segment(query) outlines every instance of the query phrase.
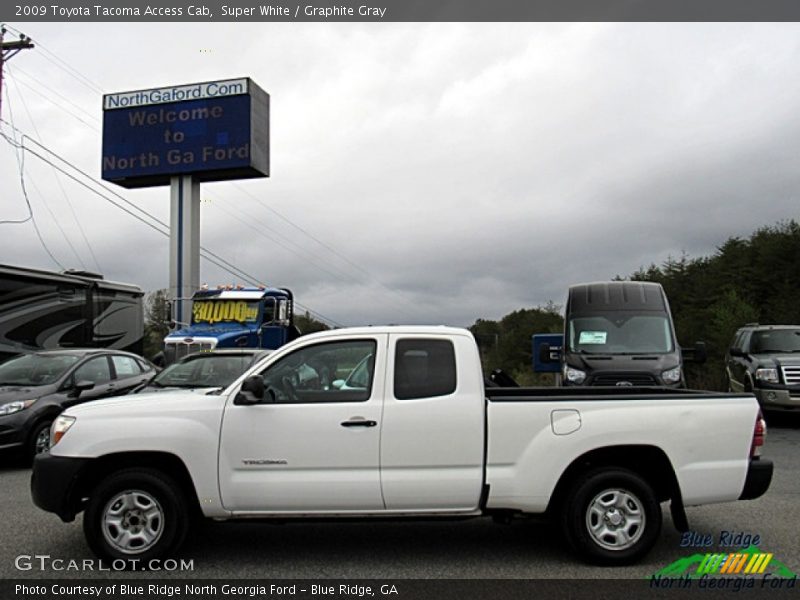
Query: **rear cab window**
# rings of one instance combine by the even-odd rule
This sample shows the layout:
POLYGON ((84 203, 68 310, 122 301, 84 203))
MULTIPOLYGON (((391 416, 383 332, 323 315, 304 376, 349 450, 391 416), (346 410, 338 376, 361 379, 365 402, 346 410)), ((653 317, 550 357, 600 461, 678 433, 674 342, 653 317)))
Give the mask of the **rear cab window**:
POLYGON ((412 339, 399 339, 396 344, 394 374, 394 397, 399 400, 409 400, 445 396, 455 393, 457 382, 455 352, 453 344, 450 340, 414 338, 412 339))

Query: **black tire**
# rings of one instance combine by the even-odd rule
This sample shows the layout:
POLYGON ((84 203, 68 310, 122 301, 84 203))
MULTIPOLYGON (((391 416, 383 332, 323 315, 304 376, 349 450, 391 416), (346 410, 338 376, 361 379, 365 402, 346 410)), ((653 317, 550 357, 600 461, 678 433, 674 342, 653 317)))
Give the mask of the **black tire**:
POLYGON ((570 490, 567 503, 562 513, 562 525, 565 536, 572 547, 588 562, 605 565, 624 565, 634 563, 645 555, 655 543, 661 530, 662 518, 661 507, 650 485, 634 472, 620 468, 607 467, 589 472, 578 478, 570 490))
POLYGON ((150 561, 167 557, 179 548, 186 536, 189 526, 190 514, 183 491, 168 475, 154 469, 136 468, 113 473, 99 483, 92 492, 83 518, 83 529, 88 544, 95 556, 112 562, 122 560, 127 562, 127 568, 146 569, 150 561))
POLYGON ((37 454, 43 453, 49 451, 49 437, 52 421, 48 420, 36 424, 32 430, 28 439, 28 443, 26 447, 26 458, 31 461, 34 459, 37 454), (46 445, 42 445, 42 439, 46 434, 47 440, 46 445))

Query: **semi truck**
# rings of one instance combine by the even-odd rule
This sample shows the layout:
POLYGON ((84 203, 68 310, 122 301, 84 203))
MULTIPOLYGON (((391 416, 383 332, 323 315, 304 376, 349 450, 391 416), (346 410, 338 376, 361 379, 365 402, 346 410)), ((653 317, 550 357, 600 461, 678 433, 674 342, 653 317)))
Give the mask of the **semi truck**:
POLYGON ((78 347, 94 347, 124 350, 141 355, 143 350, 144 323, 142 290, 134 285, 107 281, 100 274, 76 270, 56 272, 0 264, 0 361, 15 355, 41 350, 78 347))
POLYGON ((488 516, 504 522, 517 517, 546 516, 558 522, 569 545, 588 562, 616 565, 640 560, 659 539, 663 503, 669 502, 673 522, 682 532, 690 528, 684 507, 757 498, 769 488, 773 462, 759 456, 767 429, 753 395, 641 387, 551 388, 485 387, 478 348, 470 331, 446 327, 383 326, 334 330, 304 336, 285 345, 250 368, 220 393, 201 398, 189 391, 102 400, 67 409, 53 425, 51 451, 35 459, 31 487, 35 504, 69 522, 81 512, 88 547, 101 558, 142 564, 177 552, 196 517, 218 520, 369 519, 456 519, 488 516))
POLYGON ((253 348, 276 349, 300 335, 294 323, 294 305, 293 294, 289 289, 264 287, 250 288, 229 285, 211 289, 200 289, 192 295, 191 323, 175 323, 176 329, 164 338, 164 364, 170 364, 193 352, 212 350, 218 348, 253 348))

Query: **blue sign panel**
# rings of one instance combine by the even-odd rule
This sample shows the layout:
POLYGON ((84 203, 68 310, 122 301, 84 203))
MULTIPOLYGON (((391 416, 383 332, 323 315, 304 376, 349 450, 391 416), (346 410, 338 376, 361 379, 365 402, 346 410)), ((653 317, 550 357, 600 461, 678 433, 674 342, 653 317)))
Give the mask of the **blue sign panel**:
MULTIPOLYGON (((107 108, 104 112, 102 166, 102 178, 126 187, 138 187, 168 184, 172 176, 191 174, 199 181, 205 181, 268 176, 268 95, 250 82, 247 93, 170 102, 129 104, 123 108, 107 108), (254 89, 260 92, 259 97, 253 96, 254 89)), ((134 93, 114 95, 113 99, 139 98, 134 93)))
POLYGON ((541 373, 559 373, 561 369, 560 360, 560 354, 562 350, 563 342, 563 334, 536 334, 532 336, 533 368, 534 372, 541 373), (540 359, 540 348, 543 343, 549 344, 551 349, 550 356, 553 362, 542 362, 540 359))

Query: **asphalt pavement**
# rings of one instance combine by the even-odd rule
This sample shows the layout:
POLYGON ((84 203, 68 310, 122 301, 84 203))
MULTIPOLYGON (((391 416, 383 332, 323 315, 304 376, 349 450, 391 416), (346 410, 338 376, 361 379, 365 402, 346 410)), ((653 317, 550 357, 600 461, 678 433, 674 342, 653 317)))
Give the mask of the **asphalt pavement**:
MULTIPOLYGON (((417 522, 296 523, 281 525, 249 522, 209 523, 192 532, 179 557, 193 566, 192 570, 163 573, 130 573, 96 572, 70 568, 92 557, 84 541, 80 519, 65 525, 54 515, 38 510, 31 502, 29 490, 30 469, 0 455, 0 497, 0 578, 106 578, 110 577, 231 578, 336 578, 361 579, 474 578, 644 578, 690 552, 680 546, 682 536, 673 529, 666 504, 662 534, 654 550, 639 564, 619 569, 588 566, 577 560, 563 542, 558 528, 548 523, 520 520, 502 526, 484 518, 465 521, 417 522)), ((764 455, 775 462, 776 470, 770 490, 761 499, 687 508, 691 528, 702 535, 711 534, 716 541, 722 532, 759 535, 761 551, 769 552, 795 572, 800 571, 800 419, 771 419, 764 455)))

